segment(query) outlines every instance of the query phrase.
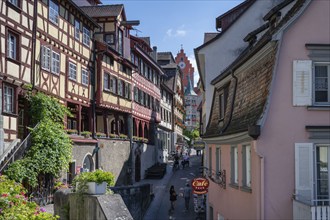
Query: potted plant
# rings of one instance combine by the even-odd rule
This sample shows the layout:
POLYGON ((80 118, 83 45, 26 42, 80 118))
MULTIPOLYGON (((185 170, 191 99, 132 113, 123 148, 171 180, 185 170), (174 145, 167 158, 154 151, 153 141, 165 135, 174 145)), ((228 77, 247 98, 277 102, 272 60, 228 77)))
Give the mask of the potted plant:
POLYGON ((110 172, 105 171, 98 169, 92 172, 84 172, 79 175, 76 176, 73 181, 73 185, 76 186, 76 191, 78 191, 89 194, 104 194, 106 191, 107 185, 109 186, 113 186, 114 184, 114 175, 110 172))
POLYGON ((67 134, 71 135, 75 135, 79 132, 75 129, 68 129, 66 130, 67 134))

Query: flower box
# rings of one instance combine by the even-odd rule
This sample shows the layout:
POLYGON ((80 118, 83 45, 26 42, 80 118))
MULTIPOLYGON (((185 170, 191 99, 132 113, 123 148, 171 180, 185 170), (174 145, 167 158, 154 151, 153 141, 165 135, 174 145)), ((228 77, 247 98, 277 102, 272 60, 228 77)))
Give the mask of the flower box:
POLYGON ((107 183, 105 182, 101 182, 103 183, 99 184, 95 182, 87 182, 87 188, 88 186, 87 193, 88 194, 95 194, 93 195, 105 194, 106 192, 107 183))

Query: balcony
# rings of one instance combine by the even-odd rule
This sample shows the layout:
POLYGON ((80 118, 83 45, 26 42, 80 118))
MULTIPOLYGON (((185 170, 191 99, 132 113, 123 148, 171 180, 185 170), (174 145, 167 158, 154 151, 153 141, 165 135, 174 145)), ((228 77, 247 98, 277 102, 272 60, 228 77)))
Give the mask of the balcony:
POLYGON ((305 203, 294 199, 293 202, 293 219, 296 220, 308 219, 311 220, 330 220, 330 208, 329 203, 330 205, 330 200, 314 200, 313 199, 312 204, 316 204, 314 205, 307 204, 305 203))

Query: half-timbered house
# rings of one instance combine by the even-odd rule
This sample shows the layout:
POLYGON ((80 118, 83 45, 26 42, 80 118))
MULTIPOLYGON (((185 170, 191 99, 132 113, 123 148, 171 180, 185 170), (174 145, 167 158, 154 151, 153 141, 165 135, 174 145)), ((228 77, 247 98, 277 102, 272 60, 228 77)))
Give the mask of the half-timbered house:
POLYGON ((160 121, 160 81, 163 71, 155 59, 155 51, 150 46, 150 37, 139 37, 131 36, 131 60, 138 68, 133 72, 134 98, 132 105, 133 131, 133 137, 141 142, 147 144, 135 144, 133 150, 135 168, 135 181, 140 181, 140 175, 144 175, 144 170, 156 163, 156 151, 155 147, 156 137, 156 128, 160 121))
POLYGON ((20 142, 27 134, 25 127, 28 123, 27 116, 27 103, 24 97, 26 85, 31 85, 33 77, 33 71, 34 59, 33 51, 35 33, 34 35, 35 28, 34 23, 35 9, 37 2, 25 0, 15 1, 0 0, 0 7, 0 81, 0 155, 1 161, 4 156, 20 142))
POLYGON ((173 99, 172 120, 174 124, 173 142, 173 146, 175 146, 175 150, 179 152, 182 151, 185 144, 185 140, 183 135, 183 131, 185 127, 184 122, 185 107, 184 106, 184 90, 182 82, 183 73, 176 63, 171 52, 157 52, 157 61, 165 71, 164 79, 164 83, 174 92, 173 99))

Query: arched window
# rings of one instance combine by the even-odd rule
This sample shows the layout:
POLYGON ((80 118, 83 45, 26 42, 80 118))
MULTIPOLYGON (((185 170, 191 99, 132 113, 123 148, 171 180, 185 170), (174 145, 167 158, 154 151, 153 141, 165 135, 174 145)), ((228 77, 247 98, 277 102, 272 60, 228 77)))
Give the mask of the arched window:
POLYGON ((94 170, 94 163, 93 159, 91 155, 86 155, 84 159, 83 166, 84 172, 90 172, 94 170))

